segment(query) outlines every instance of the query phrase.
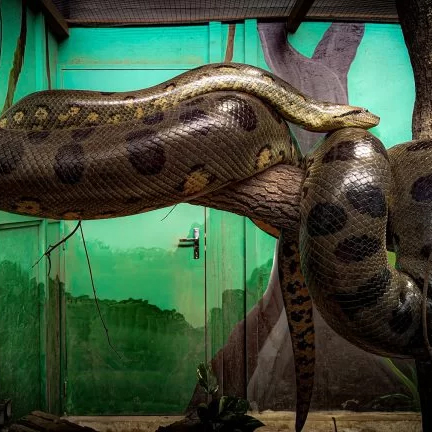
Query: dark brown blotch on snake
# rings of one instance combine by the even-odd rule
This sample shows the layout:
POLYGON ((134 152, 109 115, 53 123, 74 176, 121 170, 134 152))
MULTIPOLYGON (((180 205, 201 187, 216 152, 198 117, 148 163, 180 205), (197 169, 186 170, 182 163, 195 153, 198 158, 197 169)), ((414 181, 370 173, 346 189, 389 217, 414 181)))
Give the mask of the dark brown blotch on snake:
POLYGON ((299 267, 298 263, 297 263, 293 260, 292 260, 289 266, 289 270, 292 275, 294 275, 299 271, 299 267))
POLYGON ((85 169, 85 162, 84 151, 82 145, 76 142, 60 147, 55 157, 54 170, 60 181, 64 184, 75 184, 80 181, 85 169))
POLYGON ((351 205, 361 214, 367 214, 373 218, 382 217, 386 215, 387 211, 387 204, 382 189, 370 183, 359 184, 354 182, 350 184, 350 185, 346 193, 347 198, 351 205))
POLYGON ((412 310, 411 305, 411 301, 405 293, 401 292, 400 298, 400 302, 399 306, 392 311, 392 316, 389 321, 389 325, 392 331, 396 333, 401 334, 405 333, 411 326, 413 322, 412 310))
POLYGON ((306 313, 306 311, 302 310, 300 311, 294 311, 290 313, 291 320, 297 322, 297 323, 301 322, 304 318, 306 313))
POLYGON ((184 123, 187 124, 194 122, 199 122, 208 120, 208 116, 206 112, 203 110, 199 108, 192 108, 194 109, 189 109, 183 112, 179 115, 179 120, 184 123))
POLYGON ((307 296, 299 295, 294 299, 292 300, 292 304, 295 305, 301 305, 305 303, 310 302, 311 300, 310 296, 307 296))
POLYGON ((257 126, 258 119, 257 118, 253 108, 243 99, 235 96, 224 96, 218 100, 223 104, 223 108, 232 116, 234 121, 244 130, 250 132, 254 130, 257 126))
POLYGON ((424 202, 432 200, 432 174, 424 176, 417 179, 413 184, 411 190, 411 195, 414 200, 418 202, 424 202))
POLYGON ((84 128, 76 129, 72 130, 71 134, 71 138, 76 141, 81 141, 85 140, 90 137, 93 132, 94 134, 95 128, 93 127, 87 127, 89 128, 84 128))
POLYGON ((40 131, 31 131, 27 133, 27 137, 30 142, 36 144, 38 144, 43 143, 46 138, 50 135, 51 131, 47 130, 44 130, 40 131))
POLYGON ((323 203, 316 203, 309 213, 307 220, 307 230, 309 235, 313 237, 316 236, 323 236, 335 233, 343 229, 347 222, 348 218, 346 211, 343 207, 330 203, 325 202, 323 203))
POLYGON ((186 110, 179 115, 179 120, 185 124, 189 125, 193 123, 193 128, 191 129, 193 132, 197 132, 201 135, 206 136, 210 131, 212 124, 207 113, 203 110, 199 108, 194 108, 186 110))
POLYGON ((2 132, 2 129, 0 129, 0 175, 5 175, 9 174, 15 170, 22 159, 24 151, 23 143, 19 141, 13 142, 8 140, 2 141, 2 135, 7 133, 2 132))
POLYGON ((432 251, 432 244, 428 243, 428 244, 422 246, 420 250, 420 255, 425 259, 429 259, 430 255, 432 251))
POLYGON ((391 279, 391 272, 387 269, 383 269, 380 273, 376 274, 361 285, 353 292, 344 292, 331 294, 331 298, 338 303, 342 311, 347 315, 350 320, 353 320, 356 314, 361 311, 376 305, 380 298, 387 292, 391 279))
MULTIPOLYGON (((296 282, 294 281, 295 282, 291 282, 287 283, 286 288, 287 292, 291 294, 295 294, 298 288, 298 286, 296 282)), ((283 277, 283 274, 282 275, 283 277)))
POLYGON ((155 125, 163 121, 164 117, 164 115, 162 111, 158 111, 150 115, 146 116, 142 119, 142 123, 146 124, 147 125, 155 125))
POLYGON ((362 261, 376 254, 380 250, 381 240, 375 237, 370 237, 366 234, 359 236, 351 236, 345 239, 338 244, 334 252, 335 256, 341 261, 345 263, 356 262, 362 261))
MULTIPOLYGON (((387 153, 381 142, 371 135, 361 135, 356 139, 341 141, 336 145, 330 148, 330 150, 322 157, 322 163, 330 163, 336 161, 347 161, 356 159, 360 160, 365 157, 370 148, 375 152, 382 155, 384 158, 388 159, 387 153)), ((359 131, 361 134, 366 131, 359 131)))
POLYGON ((154 132, 145 128, 144 130, 136 131, 130 133, 126 136, 128 156, 129 160, 133 167, 142 175, 155 175, 161 172, 166 162, 166 157, 164 148, 160 140, 154 132))
MULTIPOLYGON (((309 357, 305 356, 299 356, 298 359, 298 364, 301 365, 305 365, 303 366, 309 365, 315 362, 315 359, 313 359, 309 357)), ((309 374, 308 373, 309 378, 312 378, 313 376, 309 374)))
POLYGON ((322 163, 330 163, 336 161, 347 161, 355 158, 355 142, 351 141, 341 141, 338 145, 333 147, 324 155, 322 159, 322 163))

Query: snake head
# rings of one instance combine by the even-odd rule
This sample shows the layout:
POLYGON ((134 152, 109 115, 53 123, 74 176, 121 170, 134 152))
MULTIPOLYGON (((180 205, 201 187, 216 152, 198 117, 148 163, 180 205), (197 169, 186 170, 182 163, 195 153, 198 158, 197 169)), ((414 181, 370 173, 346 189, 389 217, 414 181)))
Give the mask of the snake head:
POLYGON ((333 115, 334 123, 337 129, 341 128, 350 127, 357 127, 365 129, 368 129, 375 126, 379 124, 380 118, 366 109, 361 107, 357 107, 342 105, 336 106, 335 104, 336 113, 333 115))

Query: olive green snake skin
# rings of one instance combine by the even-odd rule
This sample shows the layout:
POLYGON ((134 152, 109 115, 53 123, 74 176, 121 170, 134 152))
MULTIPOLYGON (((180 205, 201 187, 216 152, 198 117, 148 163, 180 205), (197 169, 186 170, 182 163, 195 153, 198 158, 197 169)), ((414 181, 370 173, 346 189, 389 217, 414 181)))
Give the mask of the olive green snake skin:
MULTIPOLYGON (((196 69, 150 89, 127 93, 109 93, 74 91, 45 91, 28 96, 9 109, 0 119, 0 210, 58 219, 98 219, 133 214, 184 202, 247 178, 277 163, 288 163, 303 167, 307 174, 302 190, 300 239, 298 252, 281 239, 280 276, 286 285, 284 300, 296 307, 288 317, 298 324, 303 318, 310 337, 311 316, 306 313, 311 304, 304 284, 292 284, 286 272, 297 278, 300 269, 286 262, 300 263, 305 280, 315 304, 328 323, 340 334, 363 349, 382 355, 421 357, 425 354, 421 324, 422 286, 432 245, 430 217, 432 208, 432 165, 423 162, 431 157, 432 141, 406 143, 386 151, 380 141, 364 130, 378 124, 378 118, 363 108, 313 101, 270 73, 250 66, 235 64, 215 64, 196 69), (314 131, 333 131, 313 153, 303 158, 291 140, 284 119, 314 131), (397 270, 388 265, 385 239, 394 245, 397 256, 397 270)), ((307 369, 307 380, 314 371, 307 359, 313 355, 313 340, 308 347, 297 339, 299 371, 307 369)), ((295 428, 301 431, 309 403, 303 400, 302 417, 295 428)))

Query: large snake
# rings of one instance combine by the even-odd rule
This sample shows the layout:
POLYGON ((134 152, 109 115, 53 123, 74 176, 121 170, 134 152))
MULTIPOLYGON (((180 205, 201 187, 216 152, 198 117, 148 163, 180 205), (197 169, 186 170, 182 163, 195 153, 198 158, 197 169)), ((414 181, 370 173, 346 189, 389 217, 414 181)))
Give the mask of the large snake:
POLYGON ((432 206, 432 168, 423 162, 431 157, 432 141, 405 143, 387 152, 379 140, 364 130, 377 124, 379 118, 361 108, 315 101, 266 71, 241 64, 215 64, 196 69, 150 89, 127 93, 109 93, 74 91, 44 91, 28 96, 9 109, 0 119, 0 210, 59 219, 97 219, 132 214, 183 202, 254 175, 272 165, 283 162, 303 167, 306 171, 301 208, 300 248, 282 233, 280 253, 280 277, 293 340, 297 372, 298 398, 296 430, 301 431, 308 410, 313 372, 313 331, 310 299, 299 269, 299 261, 314 302, 328 323, 345 338, 368 351, 384 355, 419 357, 424 355, 421 325, 422 285, 432 245, 429 220, 432 206), (291 141, 283 118, 312 131, 333 131, 312 154, 304 159, 291 141), (396 247, 398 270, 391 268, 387 261, 386 226, 396 247))

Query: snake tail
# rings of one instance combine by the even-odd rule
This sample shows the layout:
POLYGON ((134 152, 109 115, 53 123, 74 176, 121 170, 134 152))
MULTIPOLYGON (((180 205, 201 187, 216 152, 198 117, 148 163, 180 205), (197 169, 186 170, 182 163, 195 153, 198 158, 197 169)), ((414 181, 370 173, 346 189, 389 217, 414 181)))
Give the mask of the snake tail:
POLYGON ((313 319, 312 299, 309 294, 300 266, 300 255, 297 241, 293 241, 286 236, 282 230, 279 242, 278 258, 279 268, 279 279, 291 337, 296 375, 296 415, 295 428, 296 432, 300 432, 303 428, 308 415, 312 396, 314 381, 315 355, 315 333, 313 319))

